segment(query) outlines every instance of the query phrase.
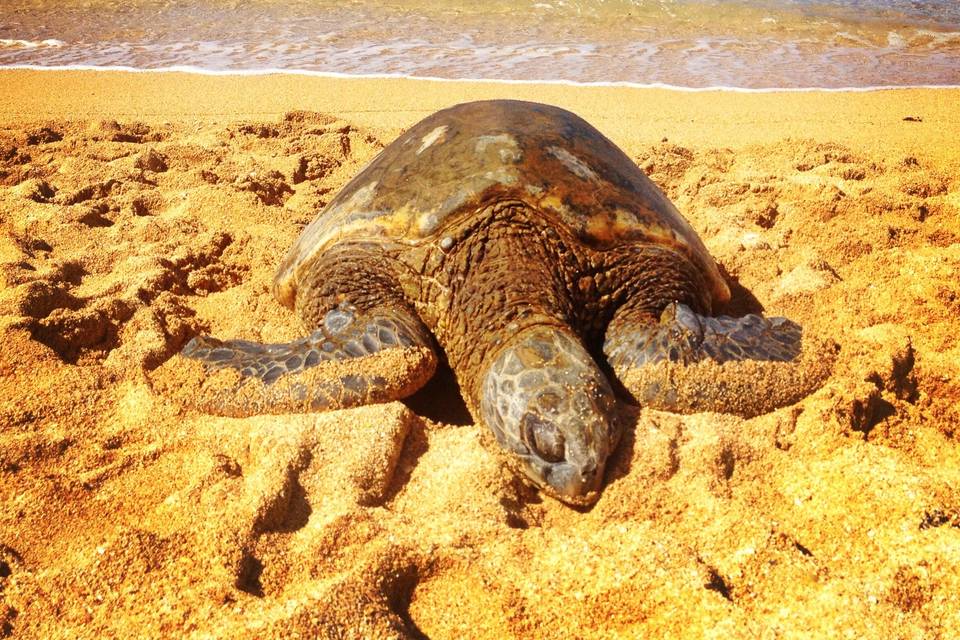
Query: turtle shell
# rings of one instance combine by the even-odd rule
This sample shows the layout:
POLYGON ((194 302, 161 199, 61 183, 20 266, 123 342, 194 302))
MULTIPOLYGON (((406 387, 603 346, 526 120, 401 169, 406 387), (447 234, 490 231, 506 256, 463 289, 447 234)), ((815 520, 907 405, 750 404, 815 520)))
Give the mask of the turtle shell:
POLYGON ((619 148, 579 116, 558 107, 514 100, 496 100, 461 104, 437 112, 413 126, 380 153, 307 226, 287 254, 274 281, 274 293, 281 302, 292 307, 302 272, 309 269, 313 259, 332 245, 346 239, 413 245, 438 239, 447 224, 497 201, 520 200, 564 225, 584 244, 600 250, 625 243, 640 242, 665 246, 684 253, 701 269, 714 302, 729 300, 729 290, 702 241, 670 201, 619 148))

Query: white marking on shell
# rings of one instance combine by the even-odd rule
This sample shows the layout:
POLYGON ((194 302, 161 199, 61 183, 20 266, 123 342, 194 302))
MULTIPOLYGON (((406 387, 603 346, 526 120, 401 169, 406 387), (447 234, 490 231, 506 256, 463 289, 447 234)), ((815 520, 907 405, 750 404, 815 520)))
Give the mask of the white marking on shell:
POLYGON ((345 207, 355 208, 367 205, 373 198, 378 183, 377 181, 373 181, 360 188, 342 205, 338 209, 347 208, 345 207))
POLYGON ((635 225, 640 223, 636 216, 635 212, 620 208, 616 208, 614 212, 616 222, 622 224, 631 225, 635 225))
POLYGON ((421 236, 426 236, 434 230, 439 223, 439 217, 434 213, 431 212, 420 215, 418 219, 418 225, 421 236))
POLYGON ((415 153, 419 155, 436 142, 445 134, 449 127, 447 125, 443 125, 434 129, 421 139, 422 144, 415 153))
POLYGON ((516 139, 512 136, 508 134, 501 134, 497 135, 489 135, 479 136, 476 141, 475 150, 476 154, 483 154, 486 150, 488 146, 493 145, 499 147, 498 152, 501 162, 508 163, 518 163, 522 158, 522 152, 516 139))
POLYGON ((433 232, 442 219, 449 213, 459 208, 471 197, 475 194, 474 190, 468 186, 461 186, 447 197, 439 206, 421 215, 418 219, 418 224, 420 232, 424 236, 433 232))
POLYGON ((448 236, 441 239, 440 244, 441 249, 445 251, 451 249, 454 243, 453 238, 448 236))
POLYGON ((506 185, 510 185, 517 182, 517 177, 508 171, 501 168, 494 171, 484 173, 484 178, 495 183, 506 185))
POLYGON ((566 168, 582 179, 596 181, 598 177, 596 173, 584 162, 565 149, 556 146, 552 146, 547 149, 549 153, 559 160, 566 168))

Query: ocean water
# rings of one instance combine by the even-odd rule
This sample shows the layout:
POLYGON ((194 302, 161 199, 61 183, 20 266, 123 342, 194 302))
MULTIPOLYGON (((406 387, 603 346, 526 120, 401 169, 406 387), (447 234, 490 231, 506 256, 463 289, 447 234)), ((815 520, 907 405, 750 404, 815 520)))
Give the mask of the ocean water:
POLYGON ((271 71, 357 75, 386 75, 462 79, 663 85, 691 88, 724 87, 746 89, 837 88, 960 85, 960 0, 531 0, 239 0, 0 0, 0 67, 119 67, 145 70, 183 68, 214 73, 257 73, 271 71))

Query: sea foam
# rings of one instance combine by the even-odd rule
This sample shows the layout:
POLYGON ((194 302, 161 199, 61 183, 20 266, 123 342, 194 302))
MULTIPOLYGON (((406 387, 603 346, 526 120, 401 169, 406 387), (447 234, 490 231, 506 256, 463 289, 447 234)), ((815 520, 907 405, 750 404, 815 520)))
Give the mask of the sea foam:
POLYGON ((56 39, 47 39, 39 41, 35 41, 19 39, 0 39, 0 47, 32 49, 43 47, 61 47, 66 44, 64 41, 56 39))
POLYGON ((788 87, 762 87, 758 88, 721 85, 694 87, 659 82, 645 83, 622 81, 576 81, 561 79, 504 79, 425 76, 396 73, 368 73, 364 74, 276 68, 229 70, 213 69, 184 65, 175 65, 158 68, 140 68, 117 65, 106 66, 90 65, 69 65, 55 66, 33 65, 4 65, 0 70, 22 70, 46 72, 68 71, 132 73, 137 74, 179 73, 208 76, 231 77, 282 75, 340 79, 388 79, 392 80, 405 79, 444 83, 470 83, 516 85, 549 85, 579 87, 607 87, 641 89, 658 89, 693 93, 714 92, 753 93, 858 92, 886 91, 916 89, 960 89, 960 84, 917 84, 834 87, 830 86, 788 87))

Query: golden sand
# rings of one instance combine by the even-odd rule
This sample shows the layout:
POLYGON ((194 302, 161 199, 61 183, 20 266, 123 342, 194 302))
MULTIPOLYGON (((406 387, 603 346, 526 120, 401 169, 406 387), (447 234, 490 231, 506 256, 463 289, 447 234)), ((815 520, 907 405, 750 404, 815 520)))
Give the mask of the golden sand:
POLYGON ((960 90, 753 94, 282 77, 232 78, 168 74, 0 71, 0 633, 17 638, 136 637, 461 637, 920 638, 960 636, 960 148, 960 90), (403 129, 443 105, 491 96, 536 99, 571 108, 604 131, 663 188, 690 220, 722 267, 735 294, 728 312, 786 315, 840 349, 828 380, 794 404, 749 420, 720 414, 677 415, 640 409, 611 466, 606 490, 594 508, 581 512, 539 495, 508 472, 480 426, 469 424, 450 379, 442 376, 410 401, 322 414, 224 418, 200 414, 152 388, 150 376, 195 333, 273 341, 297 336, 297 322, 269 294, 274 269, 304 224, 378 151, 403 129))

